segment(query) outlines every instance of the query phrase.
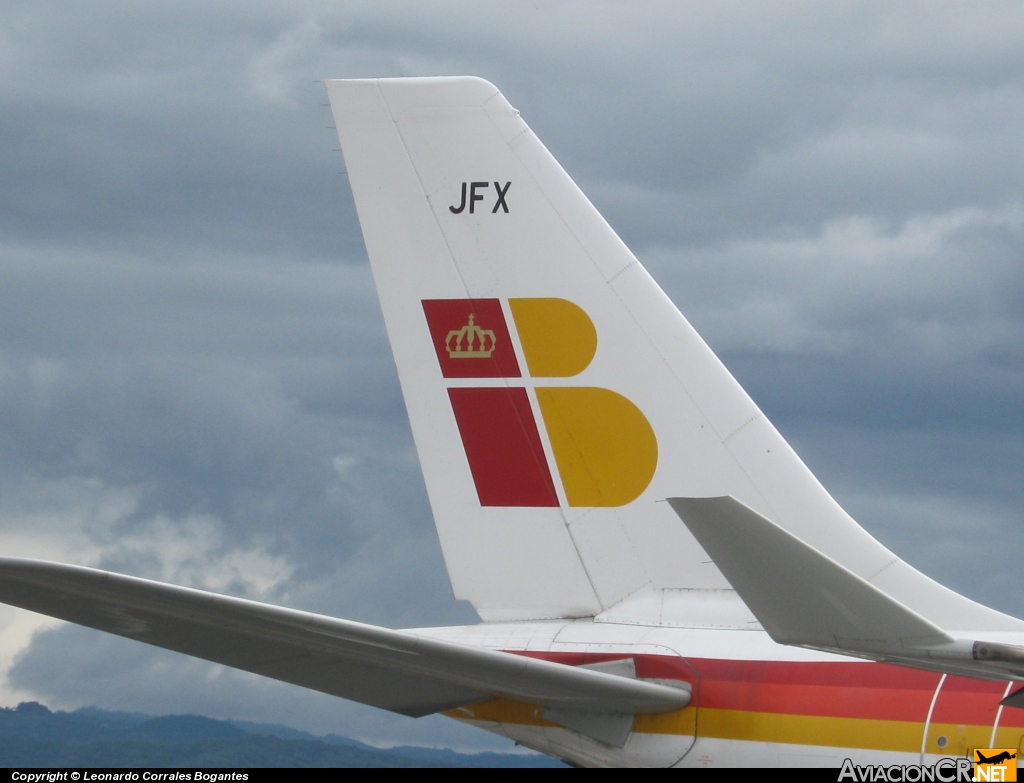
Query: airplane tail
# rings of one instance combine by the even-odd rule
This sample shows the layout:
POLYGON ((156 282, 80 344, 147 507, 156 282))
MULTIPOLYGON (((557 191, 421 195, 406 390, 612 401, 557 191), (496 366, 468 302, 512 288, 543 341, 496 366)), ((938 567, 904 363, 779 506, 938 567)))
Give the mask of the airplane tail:
POLYGON ((664 499, 730 496, 941 627, 1018 630, 1022 623, 971 602, 923 576, 883 547, 839 507, 498 90, 480 78, 454 77, 327 81, 329 96, 448 571, 456 597, 469 600, 485 620, 602 616, 652 622, 697 622, 715 597, 727 604, 730 585, 664 499))

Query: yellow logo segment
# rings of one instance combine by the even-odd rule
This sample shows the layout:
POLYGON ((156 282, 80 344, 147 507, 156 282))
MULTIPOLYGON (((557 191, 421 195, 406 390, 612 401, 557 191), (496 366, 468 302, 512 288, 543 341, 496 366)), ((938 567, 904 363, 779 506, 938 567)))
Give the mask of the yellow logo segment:
POLYGON ((597 349, 597 333, 593 323, 585 311, 570 301, 559 298, 511 298, 509 302, 531 377, 570 377, 582 372, 592 361, 597 349))
POLYGON ((536 387, 536 393, 569 505, 577 507, 599 507, 622 506, 635 500, 648 486, 657 467, 658 447, 654 431, 643 413, 626 397, 607 389, 591 387, 536 387))

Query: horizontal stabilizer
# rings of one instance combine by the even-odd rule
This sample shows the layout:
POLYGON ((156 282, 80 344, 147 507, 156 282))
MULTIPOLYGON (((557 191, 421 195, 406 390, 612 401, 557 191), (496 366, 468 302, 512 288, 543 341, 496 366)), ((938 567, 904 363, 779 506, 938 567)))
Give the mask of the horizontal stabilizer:
POLYGON ((621 676, 428 637, 82 567, 26 559, 0 558, 0 601, 54 617, 406 715, 419 716, 498 697, 579 713, 627 715, 664 713, 688 704, 688 691, 621 676))
POLYGON ((893 599, 874 586, 735 499, 729 496, 713 498, 672 498, 668 501, 773 639, 780 643, 817 647, 863 650, 896 644, 904 649, 954 642, 946 632, 893 599))
POLYGON ((733 497, 668 498, 670 504, 771 637, 779 643, 814 648, 962 675, 991 679, 1024 679, 1024 649, 1013 645, 958 639, 733 497))

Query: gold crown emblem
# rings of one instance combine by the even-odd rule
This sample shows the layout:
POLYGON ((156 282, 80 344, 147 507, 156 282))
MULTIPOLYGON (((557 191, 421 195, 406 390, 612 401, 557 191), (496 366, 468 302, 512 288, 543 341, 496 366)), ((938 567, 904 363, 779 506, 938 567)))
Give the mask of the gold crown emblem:
POLYGON ((468 324, 457 330, 451 330, 447 335, 445 343, 449 357, 454 359, 471 358, 490 358, 496 346, 496 338, 493 331, 483 329, 474 324, 475 318, 474 314, 469 314, 468 324))

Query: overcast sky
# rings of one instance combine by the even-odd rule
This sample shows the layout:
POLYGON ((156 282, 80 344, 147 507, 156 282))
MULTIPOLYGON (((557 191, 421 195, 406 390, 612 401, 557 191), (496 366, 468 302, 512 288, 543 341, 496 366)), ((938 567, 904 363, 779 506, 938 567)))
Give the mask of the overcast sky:
MULTIPOLYGON (((68 3, 0 0, 0 553, 86 564, 394 627, 476 622, 474 611, 451 596, 326 99, 320 78, 474 73, 497 84, 833 494, 866 528, 913 565, 975 599, 1024 617, 1020 562, 1024 504, 1024 7, 1008 2, 545 3, 289 2, 68 3)), ((151 713, 184 712, 281 723, 383 743, 414 742, 497 749, 501 741, 438 717, 413 721, 0 606, 0 705, 33 698, 61 710, 86 705, 151 713)))

